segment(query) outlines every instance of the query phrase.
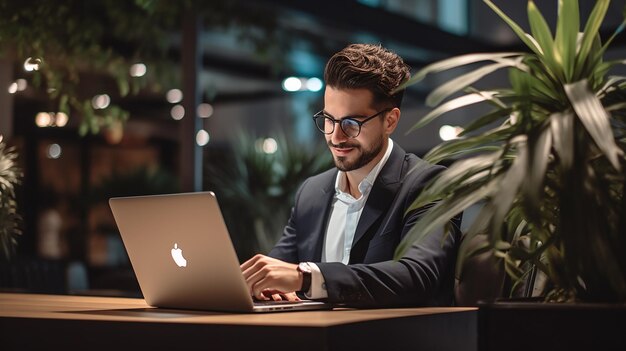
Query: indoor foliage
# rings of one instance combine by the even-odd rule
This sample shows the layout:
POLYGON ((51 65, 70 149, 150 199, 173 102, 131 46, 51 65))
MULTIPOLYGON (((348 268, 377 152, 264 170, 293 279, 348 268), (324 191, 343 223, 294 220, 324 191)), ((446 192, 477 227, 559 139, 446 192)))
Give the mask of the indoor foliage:
POLYGON ((559 12, 554 35, 533 1, 528 1, 529 34, 490 1, 484 1, 510 26, 528 48, 530 52, 518 52, 464 55, 429 65, 417 73, 408 84, 416 83, 428 74, 479 62, 489 63, 445 83, 428 95, 427 104, 436 107, 412 128, 419 128, 447 112, 480 103, 491 106, 491 111, 472 120, 457 139, 438 145, 425 156, 431 162, 459 158, 433 181, 415 201, 413 208, 438 200, 398 247, 397 256, 401 255, 410 245, 473 204, 482 203, 483 207, 466 234, 469 238, 485 232, 490 241, 466 255, 489 251, 502 260, 508 274, 520 283, 530 273, 527 267, 535 266, 548 276, 550 283, 546 292, 547 300, 626 301, 626 236, 625 157, 626 77, 610 75, 611 69, 625 60, 602 60, 607 48, 624 26, 625 21, 603 44, 598 34, 611 0, 598 0, 581 32, 578 0, 558 0, 559 12), (508 69, 510 88, 478 90, 470 86, 486 75, 503 68, 508 69), (462 96, 446 100, 449 96, 462 91, 462 96))
POLYGON ((15 161, 17 155, 12 148, 7 149, 6 144, 0 141, 0 259, 8 259, 13 255, 16 242, 16 236, 21 233, 19 227, 20 217, 17 211, 17 205, 15 199, 15 186, 19 183, 21 176, 21 172, 18 168, 15 161))
POLYGON ((275 18, 262 9, 250 10, 250 4, 239 1, 225 0, 202 1, 196 0, 101 0, 97 1, 67 0, 60 2, 42 0, 28 1, 0 0, 0 57, 14 63, 16 67, 30 66, 31 71, 18 74, 50 100, 50 111, 63 112, 79 122, 79 134, 99 133, 102 128, 125 122, 130 114, 119 101, 123 98, 146 89, 157 92, 179 86, 180 34, 184 14, 190 12, 202 19, 203 28, 234 29, 243 43, 252 44, 259 56, 279 65, 284 55, 272 55, 281 42, 275 30, 275 18), (95 92, 85 91, 85 81, 89 81, 96 89, 111 96, 111 104, 104 109, 94 109, 91 102, 95 92), (143 63, 148 67, 145 76, 131 76, 130 67, 137 63, 143 63))
POLYGON ((304 143, 298 142, 283 133, 271 139, 256 138, 248 133, 241 133, 231 153, 219 152, 225 158, 221 161, 208 154, 206 158, 206 170, 204 178, 204 188, 215 192, 220 203, 228 228, 235 241, 240 259, 245 259, 257 252, 267 253, 277 242, 289 217, 297 189, 305 179, 331 168, 332 161, 326 146, 312 147, 304 143), (269 152, 264 152, 264 144, 269 142, 271 146, 269 152))

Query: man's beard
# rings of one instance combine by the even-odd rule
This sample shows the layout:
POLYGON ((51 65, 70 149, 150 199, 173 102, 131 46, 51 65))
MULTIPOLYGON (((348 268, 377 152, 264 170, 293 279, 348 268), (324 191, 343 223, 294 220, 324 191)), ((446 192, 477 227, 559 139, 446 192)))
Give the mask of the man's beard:
POLYGON ((341 171, 346 172, 356 170, 366 165, 374 159, 381 151, 383 147, 383 140, 381 139, 369 149, 365 149, 359 144, 342 143, 338 144, 334 144, 329 140, 327 143, 329 147, 348 148, 354 148, 354 151, 361 152, 360 156, 356 159, 350 162, 347 157, 341 156, 334 156, 333 159, 336 167, 341 171))

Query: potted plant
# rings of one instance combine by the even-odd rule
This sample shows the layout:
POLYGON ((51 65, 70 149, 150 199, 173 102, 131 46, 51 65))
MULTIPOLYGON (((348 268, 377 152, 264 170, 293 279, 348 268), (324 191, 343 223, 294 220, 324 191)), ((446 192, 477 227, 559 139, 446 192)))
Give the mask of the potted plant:
POLYGON ((228 228, 235 241, 237 252, 242 261, 250 257, 257 252, 269 252, 279 238, 289 217, 294 197, 298 188, 305 179, 331 167, 333 161, 324 149, 326 145, 309 146, 280 131, 272 138, 258 138, 251 134, 241 132, 234 144, 232 152, 219 152, 214 155, 206 155, 204 185, 207 190, 215 191, 221 206, 228 228))
POLYGON ((415 84, 429 74, 480 62, 489 63, 447 82, 433 91, 427 98, 427 104, 436 107, 413 126, 412 130, 421 127, 448 112, 483 102, 492 109, 465 126, 458 138, 436 146, 424 158, 435 163, 445 159, 458 159, 440 175, 414 200, 413 209, 437 201, 401 242, 397 250, 398 258, 413 243, 420 240, 435 228, 444 226, 451 217, 475 204, 482 203, 482 208, 466 234, 466 239, 485 233, 489 240, 469 251, 462 245, 458 264, 462 265, 465 258, 483 252, 490 252, 502 261, 507 274, 518 282, 523 281, 535 266, 550 279, 544 295, 548 301, 626 302, 626 206, 625 187, 626 77, 608 75, 613 66, 624 64, 623 60, 602 60, 607 49, 626 21, 603 44, 598 34, 611 0, 597 0, 581 33, 578 0, 559 0, 559 13, 554 35, 532 0, 528 2, 529 34, 490 1, 484 0, 514 31, 528 48, 530 52, 486 53, 464 55, 432 64, 419 71, 407 84, 415 84), (471 86, 486 75, 503 68, 508 69, 510 87, 485 90, 477 90, 471 86), (462 96, 447 99, 463 90, 462 96))
POLYGON ((16 237, 21 233, 19 227, 20 216, 17 212, 17 204, 15 198, 15 187, 19 182, 21 177, 21 173, 16 164, 17 153, 15 153, 13 148, 7 148, 5 143, 0 140, 0 260, 5 259, 9 259, 13 255, 15 246, 17 244, 16 237))

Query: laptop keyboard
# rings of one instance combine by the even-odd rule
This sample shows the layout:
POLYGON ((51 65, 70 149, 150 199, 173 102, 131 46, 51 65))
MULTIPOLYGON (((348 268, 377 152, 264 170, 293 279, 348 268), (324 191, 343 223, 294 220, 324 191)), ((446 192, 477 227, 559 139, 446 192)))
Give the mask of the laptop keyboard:
POLYGON ((296 301, 281 300, 277 301, 271 300, 255 300, 253 304, 258 306, 275 305, 281 305, 296 304, 300 304, 307 301, 306 300, 296 301))

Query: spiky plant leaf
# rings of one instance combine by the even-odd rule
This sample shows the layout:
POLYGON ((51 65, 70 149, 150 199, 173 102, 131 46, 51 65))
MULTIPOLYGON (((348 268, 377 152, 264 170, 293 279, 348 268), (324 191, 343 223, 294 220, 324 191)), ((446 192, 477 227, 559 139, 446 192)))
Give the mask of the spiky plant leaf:
POLYGON ((484 61, 495 61, 499 59, 514 56, 518 56, 522 53, 516 52, 509 52, 507 53, 484 53, 463 55, 440 61, 428 65, 417 72, 406 82, 398 87, 396 91, 404 89, 407 86, 415 84, 421 81, 429 74, 435 73, 462 66, 484 61))
POLYGON ((425 125, 431 122, 435 119, 444 114, 453 110, 470 105, 489 100, 494 96, 496 92, 482 92, 480 93, 474 93, 462 96, 449 101, 442 105, 438 107, 425 116, 417 123, 406 133, 408 133, 425 125))
POLYGON ((443 160, 450 158, 455 155, 472 152, 484 146, 488 151, 491 146, 497 145, 505 140, 509 136, 510 130, 506 127, 499 127, 493 130, 487 131, 480 135, 472 137, 455 139, 443 143, 436 146, 423 157, 428 161, 434 163, 438 163, 443 160))
POLYGON ((552 133, 553 145, 555 152, 559 159, 561 168, 566 172, 570 169, 573 162, 574 154, 574 114, 571 112, 556 112, 550 116, 550 120, 552 133))
POLYGON ((546 22, 543 16, 539 11, 533 1, 529 1, 527 9, 529 21, 531 28, 531 32, 541 50, 546 62, 546 66, 550 68, 557 77, 562 77, 564 73, 560 70, 560 66, 556 62, 554 56, 554 40, 551 31, 546 22))
POLYGON ((429 106, 435 106, 448 97, 453 94, 464 89, 468 86, 481 79, 485 76, 494 72, 502 68, 514 66, 522 68, 521 63, 521 57, 514 59, 497 59, 498 62, 490 65, 487 65, 453 79, 437 88, 427 96, 426 103, 429 106))
POLYGON ((0 259, 10 259, 14 252, 15 247, 17 244, 17 236, 21 234, 20 225, 21 218, 17 212, 17 203, 15 199, 15 186, 20 183, 22 174, 16 164, 17 154, 13 148, 7 148, 3 142, 0 142, 0 259))
POLYGON ((455 197, 441 201, 429 209, 427 213, 412 227, 397 247, 394 256, 399 259, 405 254, 412 245, 419 244, 421 240, 434 231, 443 229, 450 219, 463 211, 473 204, 490 195, 498 188, 498 182, 500 178, 496 177, 487 184, 476 189, 469 189, 461 192, 455 197))
POLYGON ((597 36, 600 26, 607 12, 610 0, 597 0, 593 9, 585 26, 579 51, 576 58, 576 76, 578 76, 582 70, 586 62, 589 58, 589 54, 594 40, 597 36))
POLYGON ((555 36, 555 58, 557 62, 561 63, 565 74, 565 82, 570 82, 574 72, 574 65, 576 57, 576 48, 577 38, 579 31, 579 8, 577 0, 558 0, 558 7, 559 15, 557 21, 557 28, 555 36))
POLYGON ((484 0, 485 3, 499 16, 503 19, 526 45, 534 52, 539 55, 543 54, 541 48, 536 41, 529 39, 533 38, 527 33, 516 23, 502 11, 494 4, 489 0, 484 0))
POLYGON ((479 129, 489 125, 502 119, 506 117, 508 118, 513 111, 512 108, 507 107, 505 108, 499 108, 494 110, 490 113, 486 114, 475 120, 465 127, 462 132, 458 134, 458 137, 463 137, 479 129))
POLYGON ((621 167, 618 158, 622 152, 615 143, 612 130, 609 121, 609 116, 599 100, 593 92, 589 90, 587 79, 574 83, 565 85, 565 90, 575 112, 600 149, 602 150, 615 169, 619 170, 621 167))
POLYGON ((549 126, 539 131, 539 136, 533 135, 529 139, 529 149, 532 154, 531 161, 528 165, 526 173, 527 177, 526 187, 525 191, 529 202, 529 207, 537 210, 528 214, 536 218, 537 222, 540 223, 540 214, 538 213, 541 205, 541 198, 544 191, 544 180, 550 159, 550 153, 553 146, 552 137, 552 131, 549 126))

